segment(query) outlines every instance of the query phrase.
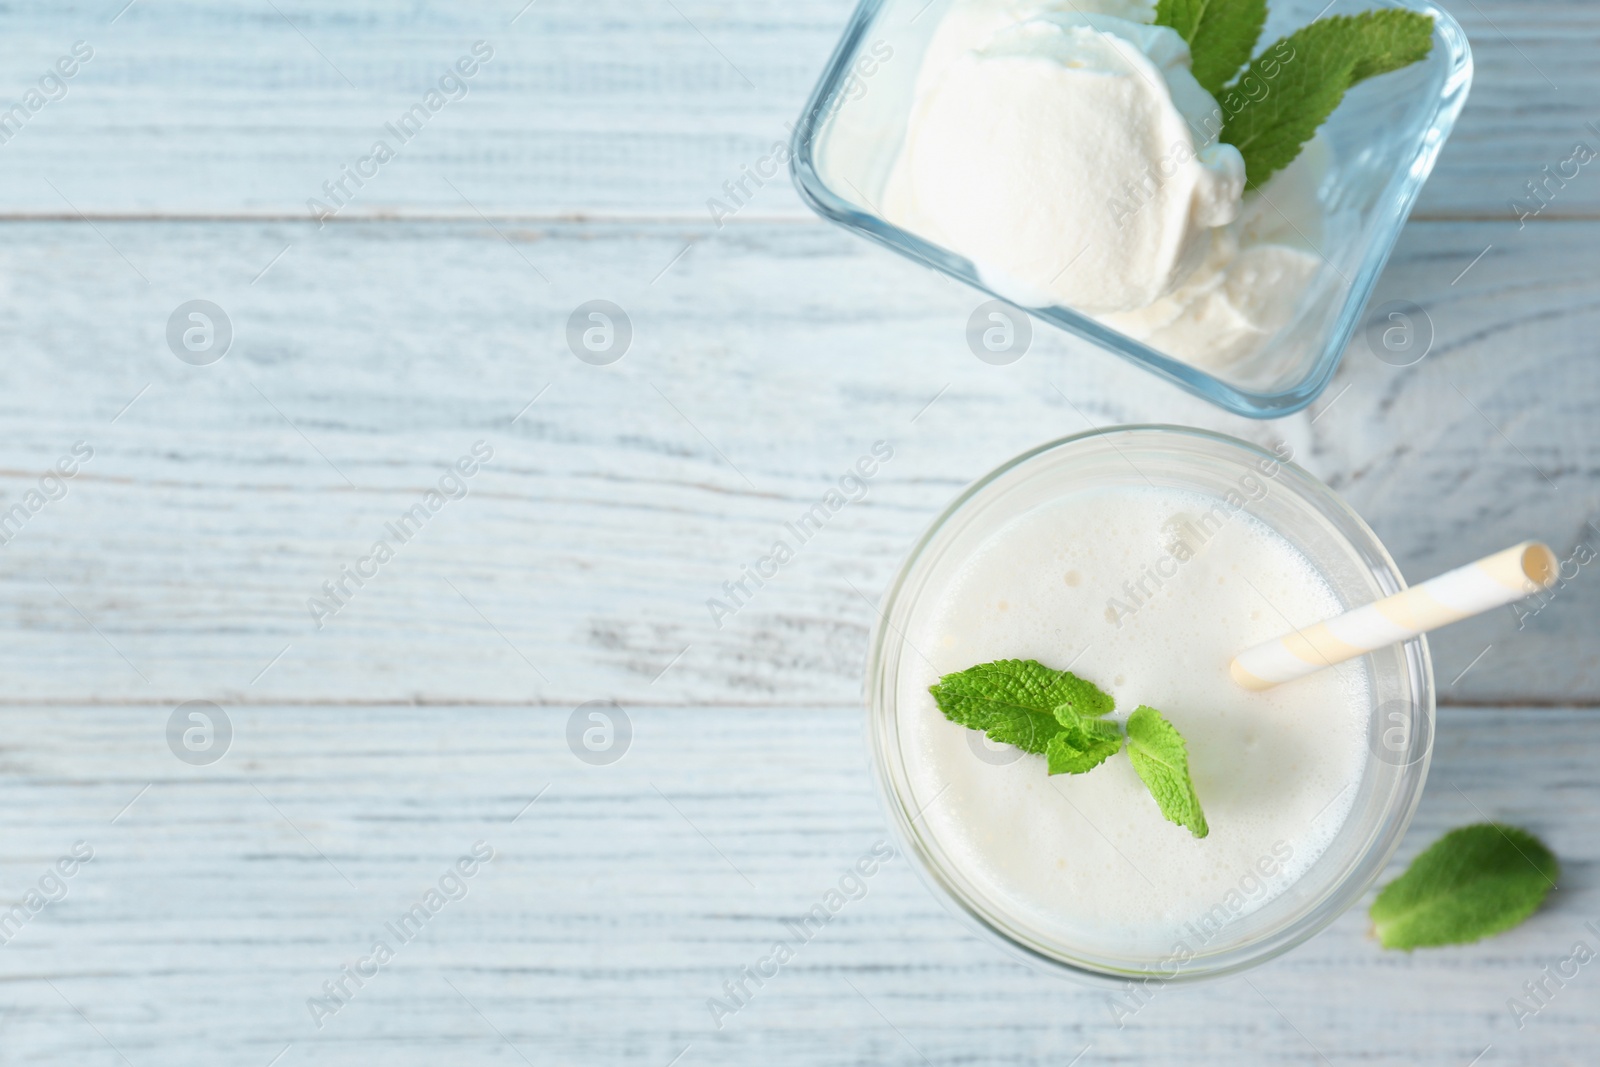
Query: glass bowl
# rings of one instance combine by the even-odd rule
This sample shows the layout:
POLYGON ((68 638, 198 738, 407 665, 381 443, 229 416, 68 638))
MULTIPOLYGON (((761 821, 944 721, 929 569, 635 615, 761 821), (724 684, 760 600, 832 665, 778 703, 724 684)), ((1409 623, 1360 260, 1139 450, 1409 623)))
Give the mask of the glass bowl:
MULTIPOLYGON (((1187 981, 1233 973, 1262 963, 1307 940, 1357 902, 1383 869, 1398 845, 1420 800, 1432 750, 1435 688, 1426 641, 1421 637, 1362 656, 1370 705, 1365 762, 1346 821, 1304 873, 1260 906, 1218 921, 1218 930, 1181 961, 1167 932, 1072 934, 1029 920, 962 866, 930 811, 940 794, 913 773, 918 751, 912 734, 903 730, 899 693, 922 677, 925 662, 907 640, 937 601, 938 591, 996 531, 1027 510, 1084 490, 1150 484, 1225 498, 1250 476, 1269 488, 1246 505, 1250 514, 1288 540, 1322 574, 1346 609, 1405 589, 1401 573, 1369 527, 1327 487, 1302 469, 1251 444, 1209 432, 1170 426, 1130 426, 1094 431, 1043 445, 1002 465, 962 492, 920 538, 888 589, 871 643, 866 679, 868 745, 882 801, 901 849, 932 890, 958 917, 1003 948, 1051 971, 1087 979, 1187 981)), ((905 715, 927 714, 908 706, 905 715)))
MULTIPOLYGON (((1463 30, 1451 15, 1428 0, 1385 0, 1385 4, 1431 15, 1435 25, 1433 47, 1426 60, 1353 87, 1320 131, 1330 160, 1315 193, 1328 217, 1326 231, 1314 244, 1322 260, 1289 322, 1256 353, 1212 373, 1167 355, 1065 306, 1032 306, 1027 312, 1103 347, 1228 410, 1265 419, 1289 414, 1311 403, 1331 379, 1403 225, 1466 98, 1472 75, 1471 53, 1463 30)), ((968 259, 894 225, 875 209, 900 150, 921 59, 942 16, 958 0, 861 0, 793 132, 790 170, 802 198, 823 217, 1005 301, 968 259)), ((1324 0, 1272 0, 1261 48, 1333 7, 1324 0)), ((1346 15, 1375 5, 1369 0, 1336 10, 1346 15)))

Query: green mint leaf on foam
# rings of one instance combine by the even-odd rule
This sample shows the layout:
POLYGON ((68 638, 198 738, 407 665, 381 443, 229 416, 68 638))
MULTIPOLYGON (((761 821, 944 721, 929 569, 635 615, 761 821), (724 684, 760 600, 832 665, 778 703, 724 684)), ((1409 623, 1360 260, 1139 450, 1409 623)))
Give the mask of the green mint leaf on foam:
POLYGON ((1532 834, 1514 827, 1484 822, 1450 831, 1418 856, 1403 875, 1382 889, 1369 911, 1378 939, 1387 948, 1403 949, 1473 942, 1519 925, 1539 907, 1559 876, 1561 867, 1552 852, 1532 834))
MULTIPOLYGON (((998 660, 944 676, 929 690, 941 712, 952 722, 985 733, 990 739, 1046 756, 1048 774, 1081 774, 1092 770, 1123 749, 1123 727, 1102 718, 1114 709, 1113 698, 1090 682, 1067 671, 1054 670, 1033 660, 998 660)), ((1200 839, 1210 832, 1189 774, 1185 742, 1176 729, 1155 709, 1141 705, 1127 721, 1127 748, 1135 770, 1168 820, 1187 828, 1200 839)))
POLYGON ((1228 81, 1249 61, 1266 19, 1266 0, 1158 0, 1154 23, 1175 29, 1190 46, 1193 74, 1204 89, 1217 97, 1228 81))
POLYGON ((1186 745, 1181 735, 1156 709, 1141 704, 1127 720, 1128 751, 1133 767, 1156 801, 1162 813, 1169 821, 1185 827, 1197 838, 1207 837, 1209 829, 1189 772, 1186 745))
POLYGON ((1122 730, 1116 722, 1090 718, 1064 725, 1062 730, 1051 738, 1046 748, 1047 773, 1051 775, 1066 773, 1079 774, 1092 770, 1123 748, 1122 730))
POLYGON ((984 732, 993 741, 1009 744, 1034 754, 1045 754, 1053 737, 1077 726, 1080 720, 1096 720, 1113 709, 1112 698, 1088 682, 1066 671, 1056 671, 1032 660, 998 660, 942 677, 930 690, 943 714, 955 723, 984 732))
POLYGON ((1265 20, 1265 0, 1159 0, 1154 22, 1174 29, 1189 43, 1194 77, 1218 100, 1224 117, 1219 140, 1236 146, 1244 158, 1248 188, 1255 189, 1297 157, 1303 147, 1356 83, 1422 61, 1431 51, 1433 18, 1397 8, 1319 19, 1282 38, 1249 61, 1265 20), (1225 84, 1243 65, 1246 69, 1230 84, 1225 84))

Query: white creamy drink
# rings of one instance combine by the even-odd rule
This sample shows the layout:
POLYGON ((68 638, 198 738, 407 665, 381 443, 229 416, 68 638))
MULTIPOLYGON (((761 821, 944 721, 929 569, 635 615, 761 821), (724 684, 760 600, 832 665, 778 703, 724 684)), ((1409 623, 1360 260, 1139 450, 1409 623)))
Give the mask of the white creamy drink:
POLYGON ((1190 47, 1174 29, 1151 24, 1155 6, 1143 0, 953 0, 922 56, 899 155, 883 191, 882 211, 891 222, 971 260, 988 286, 1022 306, 1062 305, 1084 313, 1165 353, 1202 366, 1221 367, 1253 355, 1289 321, 1321 262, 1314 248, 1323 222, 1315 185, 1326 164, 1326 149, 1316 145, 1258 192, 1246 193, 1246 167, 1238 149, 1219 140, 1224 111, 1191 72, 1190 47))
POLYGON ((1329 846, 1350 812, 1367 761, 1368 671, 1359 661, 1262 692, 1245 692, 1229 678, 1228 663, 1239 650, 1344 610, 1330 585, 1289 541, 1249 514, 1187 489, 1091 488, 1036 506, 1001 527, 921 597, 911 625, 897 683, 898 735, 919 825, 994 909, 1018 926, 1090 951, 1125 952, 1132 946, 1164 948, 1180 937, 1198 949, 1221 922, 1248 914, 1291 886, 1329 846), (1030 659, 1078 674, 1115 697, 1118 720, 1142 704, 1158 708, 1187 741, 1190 772, 1211 831, 1201 840, 1165 819, 1124 752, 1086 774, 1047 775, 1044 757, 993 744, 943 716, 927 689, 943 675, 998 659, 1030 659))

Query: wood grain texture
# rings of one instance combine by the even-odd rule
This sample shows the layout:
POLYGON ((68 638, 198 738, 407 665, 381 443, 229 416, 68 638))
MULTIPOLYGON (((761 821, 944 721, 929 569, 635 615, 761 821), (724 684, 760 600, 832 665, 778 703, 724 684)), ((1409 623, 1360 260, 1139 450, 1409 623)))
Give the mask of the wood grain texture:
MULTIPOLYGON (((375 0, 321 6, 302 2, 214 4, 198 0, 140 0, 111 22, 122 3, 16 5, 0 12, 0 100, 19 100, 75 41, 87 41, 95 57, 0 150, 0 202, 8 213, 73 217, 76 213, 308 217, 306 201, 368 151, 385 124, 416 103, 474 40, 490 41, 496 55, 471 81, 466 98, 444 107, 352 201, 347 217, 607 214, 680 216, 713 230, 705 201, 787 135, 854 5, 848 0, 733 5, 717 0, 598 0, 396 5, 375 0)), ((1591 131, 1600 76, 1587 58, 1600 43, 1600 17, 1580 0, 1457 0, 1447 5, 1469 32, 1478 71, 1470 102, 1418 209, 1426 217, 1516 218, 1508 203, 1581 140, 1600 149, 1600 136, 1591 131)), ((1545 217, 1592 217, 1600 203, 1600 184, 1587 169, 1556 192, 1545 217)), ((748 211, 791 218, 806 212, 782 178, 761 189, 748 211)))
MULTIPOLYGON (((1 551, 0 658, 9 701, 540 702, 568 706, 597 697, 698 706, 855 703, 874 602, 917 534, 964 483, 1037 442, 1118 421, 1175 421, 1290 445, 1370 521, 1412 578, 1425 577, 1530 536, 1548 539, 1562 555, 1595 534, 1597 446, 1586 419, 1600 392, 1591 355, 1597 315, 1585 276, 1594 226, 1532 227, 1450 284, 1487 241, 1482 224, 1415 224, 1406 233, 1377 300, 1408 299, 1432 309, 1434 352, 1413 368, 1384 365, 1358 339, 1331 390, 1309 412, 1268 426, 1224 415, 1106 355, 1042 329, 1029 356, 1006 368, 979 363, 963 340, 973 294, 820 224, 735 224, 708 242, 670 223, 527 227, 440 224, 343 226, 307 243, 285 224, 10 224, 0 248, 6 333, 15 339, 0 411, 11 431, 0 446, 0 510, 12 506, 79 439, 96 449, 62 500, 45 505, 1 551), (735 616, 717 621, 707 606, 879 440, 893 442, 895 459, 735 616), (189 367, 168 351, 163 330, 173 308, 198 295, 220 302, 236 325, 232 351, 215 366, 189 367), (566 347, 567 316, 596 296, 617 301, 633 320, 633 347, 611 367, 584 365, 566 347), (496 457, 407 545, 386 532, 479 439, 496 457), (307 603, 384 537, 397 554, 319 630, 307 603)), ((1599 699, 1591 566, 1520 631, 1510 609, 1439 633, 1433 643, 1444 701, 1566 703, 1599 699)))
POLYGON ((165 709, 130 707, 9 711, 0 792, 0 892, 17 897, 79 839, 95 854, 67 884, 69 891, 0 948, 0 1064, 253 1064, 432 1063, 669 1064, 850 1064, 1065 1064, 1089 1046, 1080 1062, 1465 1064, 1492 1044, 1484 1063, 1592 1063, 1600 980, 1586 968, 1519 1032, 1505 1001, 1590 934, 1583 923, 1600 918, 1600 822, 1588 711, 1453 709, 1442 715, 1429 791, 1390 876, 1445 828, 1492 815, 1533 828, 1562 856, 1566 874, 1548 905, 1523 927, 1477 946, 1388 954, 1367 938, 1359 908, 1303 947, 1241 980, 1166 989, 1120 1030, 1106 1007, 1108 994, 1021 967, 952 918, 900 858, 891 861, 719 1031, 706 1002, 771 946, 886 830, 864 765, 858 713, 833 709, 728 710, 628 708, 636 732, 626 756, 609 767, 582 766, 566 748, 564 709, 237 708, 233 749, 210 768, 181 765, 164 745, 165 709), (319 1030, 305 1004, 479 839, 498 855, 319 1030))
POLYGON ((706 1006, 885 831, 864 759, 857 705, 872 604, 917 533, 965 482, 1026 447, 1097 424, 1165 420, 1282 441, 1367 517, 1413 579, 1529 536, 1600 547, 1592 252, 1600 194, 1587 169, 1521 230, 1506 202, 1590 133, 1597 17, 1579 2, 1460 1, 1479 69, 1472 99, 1375 298, 1423 306, 1433 346, 1415 367, 1386 366, 1358 338, 1330 391, 1306 413, 1268 426, 1226 416, 1089 347, 1041 330, 1027 358, 1003 369, 974 360, 962 337, 975 294, 812 221, 781 179, 718 231, 704 201, 783 134, 838 36, 851 0, 427 4, 119 1, 0 7, 0 112, 81 39, 95 57, 0 149, 1 516, 80 440, 95 454, 0 546, 0 901, 17 901, 80 839, 96 850, 65 895, 0 945, 0 1064, 724 1064, 1469 1063, 1589 1064, 1600 1041, 1590 968, 1519 1032, 1505 1004, 1599 919, 1591 709, 1600 696, 1592 566, 1521 627, 1509 610, 1436 635, 1440 695, 1443 711, 1432 783, 1392 872, 1446 828, 1494 816, 1535 829, 1565 861, 1563 887, 1528 925, 1480 946, 1403 955, 1376 950, 1358 912, 1246 981, 1167 991, 1119 1031, 1100 992, 1027 971, 965 931, 898 859, 720 1031, 706 1006), (306 203, 481 37, 496 56, 326 229, 306 223, 306 203), (499 856, 321 1030, 305 1005, 479 839, 499 856), (750 603, 718 628, 705 606, 879 439, 895 457, 750 603), (164 738, 173 705, 193 698, 224 703, 237 733, 226 759, 208 768, 179 763, 164 738), (636 734, 621 763, 585 767, 564 740, 573 707, 603 697, 624 703, 636 734), (228 356, 206 368, 179 362, 164 337, 173 309, 196 297, 220 303, 236 331, 228 356), (593 298, 624 306, 635 337, 615 366, 587 366, 567 348, 568 316, 593 298), (386 530, 480 440, 495 456, 405 544, 386 530), (319 630, 306 603, 385 536, 396 554, 319 630))

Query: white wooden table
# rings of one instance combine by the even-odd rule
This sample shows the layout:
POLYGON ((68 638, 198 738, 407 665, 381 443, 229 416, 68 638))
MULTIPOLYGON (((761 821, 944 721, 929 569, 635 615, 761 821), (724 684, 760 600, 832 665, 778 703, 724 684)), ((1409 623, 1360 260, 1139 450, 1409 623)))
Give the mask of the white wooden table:
POLYGON ((706 1005, 887 831, 866 772, 857 695, 871 604, 916 533, 964 482, 1024 447, 1098 423, 1171 420, 1294 445, 1302 461, 1349 497, 1415 579, 1531 535, 1568 553, 1600 539, 1600 451, 1596 438, 1600 176, 1587 167, 1521 228, 1508 203, 1581 140, 1600 148, 1600 15, 1581 2, 1459 0, 1479 65, 1473 96, 1376 297, 1422 304, 1436 332, 1428 359, 1395 369, 1355 343, 1330 391, 1306 413, 1268 425, 1231 418, 1088 347, 1042 331, 1026 359, 1004 368, 974 360, 962 335, 977 296, 814 221, 780 178, 719 229, 704 203, 783 136, 849 13, 850 0, 434 3, 102 0, 0 12, 0 99, 19 102, 81 40, 94 52, 0 147, 1 511, 42 492, 0 551, 0 901, 61 895, 0 933, 0 1064, 602 1064, 1593 1063, 1600 1048, 1600 975, 1587 968, 1519 1031, 1505 1003, 1600 920, 1597 581, 1587 567, 1535 618, 1499 613, 1440 634, 1433 645, 1442 706, 1433 778, 1400 862, 1448 827, 1489 816, 1528 825, 1553 844, 1568 872, 1549 905, 1521 929, 1471 948, 1390 955, 1368 940, 1360 911, 1249 979, 1168 991, 1119 1030, 1104 995, 1025 970, 964 932, 898 859, 719 1030, 706 1005), (878 438, 896 451, 870 489, 734 617, 714 626, 705 604, 878 438), (308 222, 307 206, 481 39, 494 53, 324 228, 308 222), (353 565, 480 440, 494 456, 317 626, 306 602, 353 565), (342 975, 478 841, 495 852, 360 989, 342 975), (619 363, 592 367, 567 350, 568 315, 594 298, 625 308, 634 338, 619 363), (191 366, 168 350, 168 316, 195 298, 224 308, 234 339, 219 363, 191 366), (568 719, 588 700, 616 701, 633 730, 623 759, 589 766, 568 747, 568 719), (222 706, 233 732, 220 762, 182 762, 167 741, 173 709, 195 699, 222 706), (79 441, 94 453, 69 481, 39 478, 79 441), (315 1019, 306 1002, 342 979, 347 1002, 315 1019), (50 875, 76 845, 94 858, 50 875))

